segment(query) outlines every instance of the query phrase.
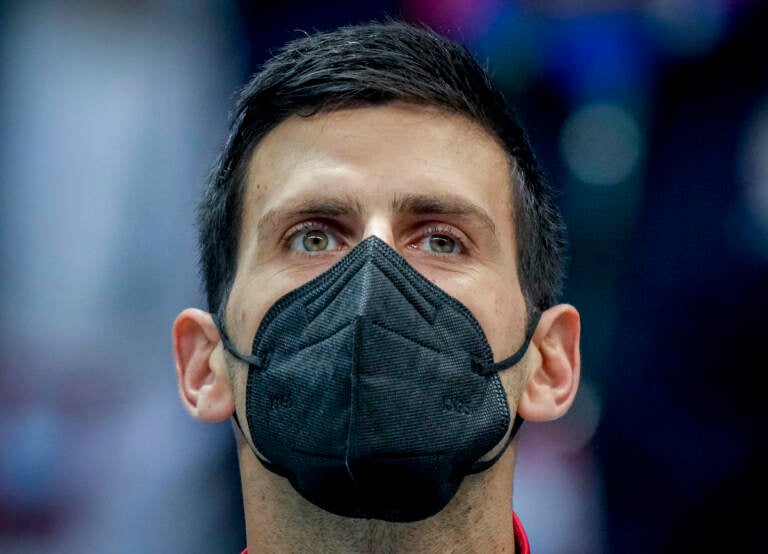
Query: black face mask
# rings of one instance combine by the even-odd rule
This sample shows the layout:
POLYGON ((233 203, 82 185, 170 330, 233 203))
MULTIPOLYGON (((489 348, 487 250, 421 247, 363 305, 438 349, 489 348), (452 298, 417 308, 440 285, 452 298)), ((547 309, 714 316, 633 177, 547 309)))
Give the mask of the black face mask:
POLYGON ((226 335, 221 314, 216 319, 225 349, 249 365, 246 393, 246 418, 257 456, 266 468, 288 479, 301 495, 323 509, 342 516, 404 522, 419 520, 438 513, 452 499, 465 476, 489 468, 502 454, 522 420, 518 418, 512 429, 507 398, 496 371, 515 365, 526 352, 535 325, 531 326, 518 352, 496 364, 483 330, 468 309, 419 274, 405 259, 375 236, 364 240, 332 268, 278 300, 265 315, 256 334, 250 357, 238 352, 226 335), (481 459, 508 437, 493 459, 481 459))

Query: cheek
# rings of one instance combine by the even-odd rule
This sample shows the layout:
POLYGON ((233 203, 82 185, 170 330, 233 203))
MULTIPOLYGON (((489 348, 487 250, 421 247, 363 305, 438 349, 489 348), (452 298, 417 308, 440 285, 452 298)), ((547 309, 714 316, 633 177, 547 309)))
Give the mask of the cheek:
POLYGON ((506 358, 518 349, 524 338, 526 323, 525 309, 522 294, 514 291, 511 287, 507 287, 505 293, 488 294, 485 301, 473 313, 483 328, 490 345, 496 361, 506 358))
POLYGON ((243 354, 251 354, 252 342, 259 324, 271 303, 263 291, 249 291, 235 288, 230 296, 226 318, 230 338, 243 354))
POLYGON ((523 341, 526 324, 526 310, 523 296, 517 278, 503 277, 498 273, 488 275, 477 275, 470 279, 454 280, 443 282, 436 280, 435 284, 462 303, 479 322, 488 340, 496 361, 500 360, 514 353, 523 341))
POLYGON ((235 282, 227 306, 226 321, 231 339, 243 354, 250 354, 252 349, 252 342, 259 326, 265 315, 278 299, 297 287, 301 283, 294 283, 294 280, 283 276, 262 273, 245 277, 238 277, 235 282))
POLYGON ((521 394, 523 393, 527 376, 529 373, 529 367, 531 367, 531 355, 526 355, 518 366, 501 371, 498 374, 506 393, 509 406, 511 411, 516 412, 521 394))
MULTIPOLYGON (((239 276, 235 282, 227 306, 226 320, 230 338, 241 353, 248 355, 252 353, 253 341, 259 326, 265 315, 278 299, 294 288, 288 279, 279 280, 263 273, 245 277, 239 276)), ((246 390, 250 369, 244 364, 228 355, 228 363, 233 364, 231 373, 236 412, 244 435, 249 444, 253 445, 246 415, 246 390)))

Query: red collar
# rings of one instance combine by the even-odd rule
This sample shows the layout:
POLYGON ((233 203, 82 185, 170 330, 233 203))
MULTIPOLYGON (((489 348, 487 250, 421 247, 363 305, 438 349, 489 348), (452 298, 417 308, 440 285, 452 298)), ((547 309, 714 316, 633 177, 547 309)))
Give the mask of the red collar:
POLYGON ((531 553, 529 541, 523 526, 520 520, 515 512, 513 512, 513 525, 515 541, 515 548, 516 554, 529 554, 531 553))
MULTIPOLYGON (((524 528, 516 513, 513 512, 513 525, 515 541, 515 546, 516 554, 531 554, 530 545, 524 528)), ((248 554, 248 550, 246 547, 241 554, 248 554)))

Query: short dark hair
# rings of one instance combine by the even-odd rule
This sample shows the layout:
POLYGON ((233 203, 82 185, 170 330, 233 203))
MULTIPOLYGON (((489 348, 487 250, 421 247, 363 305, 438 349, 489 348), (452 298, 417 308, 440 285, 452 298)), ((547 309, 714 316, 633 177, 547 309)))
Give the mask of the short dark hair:
POLYGON ((465 116, 479 124, 500 142, 510 157, 513 216, 516 230, 520 281, 529 313, 543 310, 556 303, 561 292, 564 273, 563 253, 565 238, 562 220, 524 131, 500 90, 493 85, 487 72, 464 46, 449 40, 429 28, 399 21, 388 20, 342 27, 328 32, 317 32, 291 41, 270 58, 239 93, 226 143, 210 175, 198 212, 200 266, 210 312, 217 313, 235 277, 248 164, 254 148, 269 131, 292 115, 309 116, 322 111, 400 101, 432 106, 465 116))

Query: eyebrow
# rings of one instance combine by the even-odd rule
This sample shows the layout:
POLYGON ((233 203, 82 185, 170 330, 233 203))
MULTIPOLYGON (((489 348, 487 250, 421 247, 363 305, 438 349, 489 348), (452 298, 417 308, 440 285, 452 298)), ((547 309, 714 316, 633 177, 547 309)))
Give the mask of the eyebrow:
POLYGON ((493 220, 484 209, 462 198, 454 196, 433 196, 414 194, 397 195, 392 204, 394 213, 407 213, 419 215, 426 215, 433 214, 437 215, 460 216, 473 221, 478 221, 489 233, 493 239, 497 241, 496 232, 496 226, 493 220))
POLYGON ((271 209, 260 218, 256 226, 257 235, 271 231, 277 227, 278 222, 310 216, 321 217, 334 217, 349 216, 363 213, 364 209, 360 201, 347 195, 334 198, 304 198, 296 203, 271 209))
MULTIPOLYGON (((451 195, 439 195, 402 194, 395 197, 392 203, 392 211, 397 214, 458 216, 480 224, 488 233, 494 242, 497 243, 496 226, 492 219, 484 209, 462 198, 451 195)), ((358 199, 349 195, 342 195, 335 198, 322 197, 316 198, 304 198, 296 203, 271 209, 260 218, 256 226, 257 234, 269 233, 278 227, 279 222, 311 216, 318 217, 329 217, 359 216, 367 211, 358 199)))

